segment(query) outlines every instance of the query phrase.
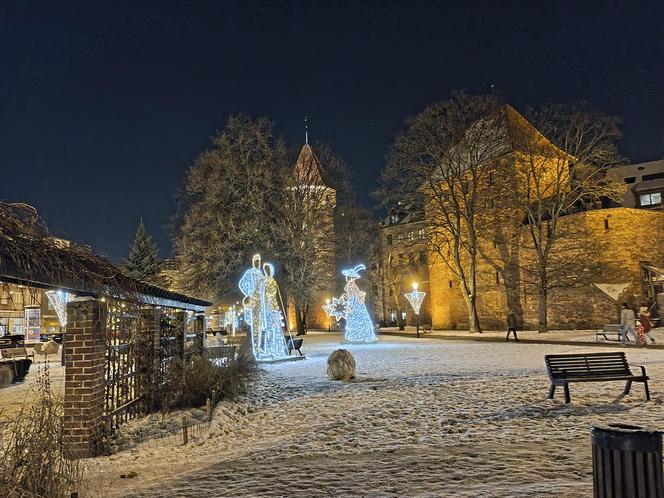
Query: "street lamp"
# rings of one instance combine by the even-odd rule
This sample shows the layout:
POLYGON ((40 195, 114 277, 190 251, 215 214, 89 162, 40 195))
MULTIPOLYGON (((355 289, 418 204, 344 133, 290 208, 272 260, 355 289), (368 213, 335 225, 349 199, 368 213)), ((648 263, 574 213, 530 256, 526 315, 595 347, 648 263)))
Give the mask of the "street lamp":
POLYGON ((413 282, 412 286, 414 291, 404 294, 407 299, 411 305, 414 311, 416 319, 416 334, 419 339, 419 312, 423 301, 426 294, 425 292, 418 291, 418 282, 413 282))
POLYGON ((329 308, 330 303, 330 299, 328 297, 326 300, 326 305, 325 309, 328 317, 328 332, 331 332, 331 317, 329 313, 327 311, 329 308))

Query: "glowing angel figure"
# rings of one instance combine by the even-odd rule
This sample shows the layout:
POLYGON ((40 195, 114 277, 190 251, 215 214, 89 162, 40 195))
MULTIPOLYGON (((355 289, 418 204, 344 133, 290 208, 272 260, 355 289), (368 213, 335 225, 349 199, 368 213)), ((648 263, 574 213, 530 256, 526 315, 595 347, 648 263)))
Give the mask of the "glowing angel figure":
POLYGON ((261 359, 263 355, 261 346, 264 342, 262 337, 263 331, 267 329, 265 310, 265 276, 261 270, 261 258, 259 254, 255 254, 252 259, 252 267, 245 272, 239 282, 239 287, 245 297, 242 302, 244 309, 244 318, 250 329, 253 353, 256 359, 261 359))
POLYGON ((275 359, 284 358, 289 356, 283 331, 285 326, 282 313, 279 304, 279 288, 274 276, 274 266, 268 262, 263 264, 265 288, 265 305, 264 309, 265 315, 266 328, 262 336, 263 340, 262 349, 265 358, 275 359))
POLYGON ((355 282, 360 276, 359 271, 367 269, 362 263, 351 269, 343 270, 342 273, 346 278, 345 292, 339 299, 333 298, 333 302, 329 305, 327 305, 325 311, 337 319, 345 318, 346 322, 344 338, 350 342, 375 342, 377 339, 372 321, 368 313, 365 303, 366 292, 360 290, 355 282))

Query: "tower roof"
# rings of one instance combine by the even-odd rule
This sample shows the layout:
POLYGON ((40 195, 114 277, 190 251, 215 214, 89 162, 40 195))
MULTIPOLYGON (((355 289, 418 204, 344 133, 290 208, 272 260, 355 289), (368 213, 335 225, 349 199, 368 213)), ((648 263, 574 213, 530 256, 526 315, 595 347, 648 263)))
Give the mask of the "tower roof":
POLYGON ((323 177, 324 172, 321 164, 309 144, 305 143, 300 152, 293 171, 294 176, 300 184, 307 185, 326 186, 323 177))

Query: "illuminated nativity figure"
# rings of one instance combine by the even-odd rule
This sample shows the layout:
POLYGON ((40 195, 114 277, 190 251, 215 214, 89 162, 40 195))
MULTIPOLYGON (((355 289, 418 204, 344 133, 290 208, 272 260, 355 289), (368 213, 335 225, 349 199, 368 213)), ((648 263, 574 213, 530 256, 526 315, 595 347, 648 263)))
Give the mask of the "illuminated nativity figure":
POLYGON ((240 280, 239 287, 245 297, 243 298, 244 316, 250 330, 253 354, 257 361, 270 361, 288 357, 288 352, 282 327, 283 321, 277 298, 279 290, 273 275, 274 269, 272 265, 266 263, 261 270, 261 256, 257 254, 252 257, 252 267, 246 271, 240 280))
POLYGON ((377 339, 373 323, 369 315, 365 302, 366 293, 360 290, 355 281, 360 278, 359 271, 367 269, 362 263, 351 269, 341 271, 346 278, 345 291, 339 299, 334 298, 333 303, 323 307, 330 316, 334 316, 337 320, 344 318, 346 322, 344 336, 345 340, 349 342, 375 342, 377 339))

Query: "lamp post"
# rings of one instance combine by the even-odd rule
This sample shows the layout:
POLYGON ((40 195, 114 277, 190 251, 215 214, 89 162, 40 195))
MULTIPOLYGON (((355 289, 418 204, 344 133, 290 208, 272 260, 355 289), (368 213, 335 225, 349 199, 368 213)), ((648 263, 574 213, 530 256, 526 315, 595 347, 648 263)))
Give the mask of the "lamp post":
POLYGON ((328 317, 328 332, 331 332, 331 317, 329 313, 327 311, 329 308, 330 303, 330 299, 328 297, 326 300, 326 305, 325 309, 328 317))
POLYGON ((412 285, 413 291, 404 295, 407 299, 411 305, 414 311, 416 320, 416 334, 419 339, 419 312, 423 301, 426 294, 425 292, 418 291, 418 283, 414 281, 412 285))

